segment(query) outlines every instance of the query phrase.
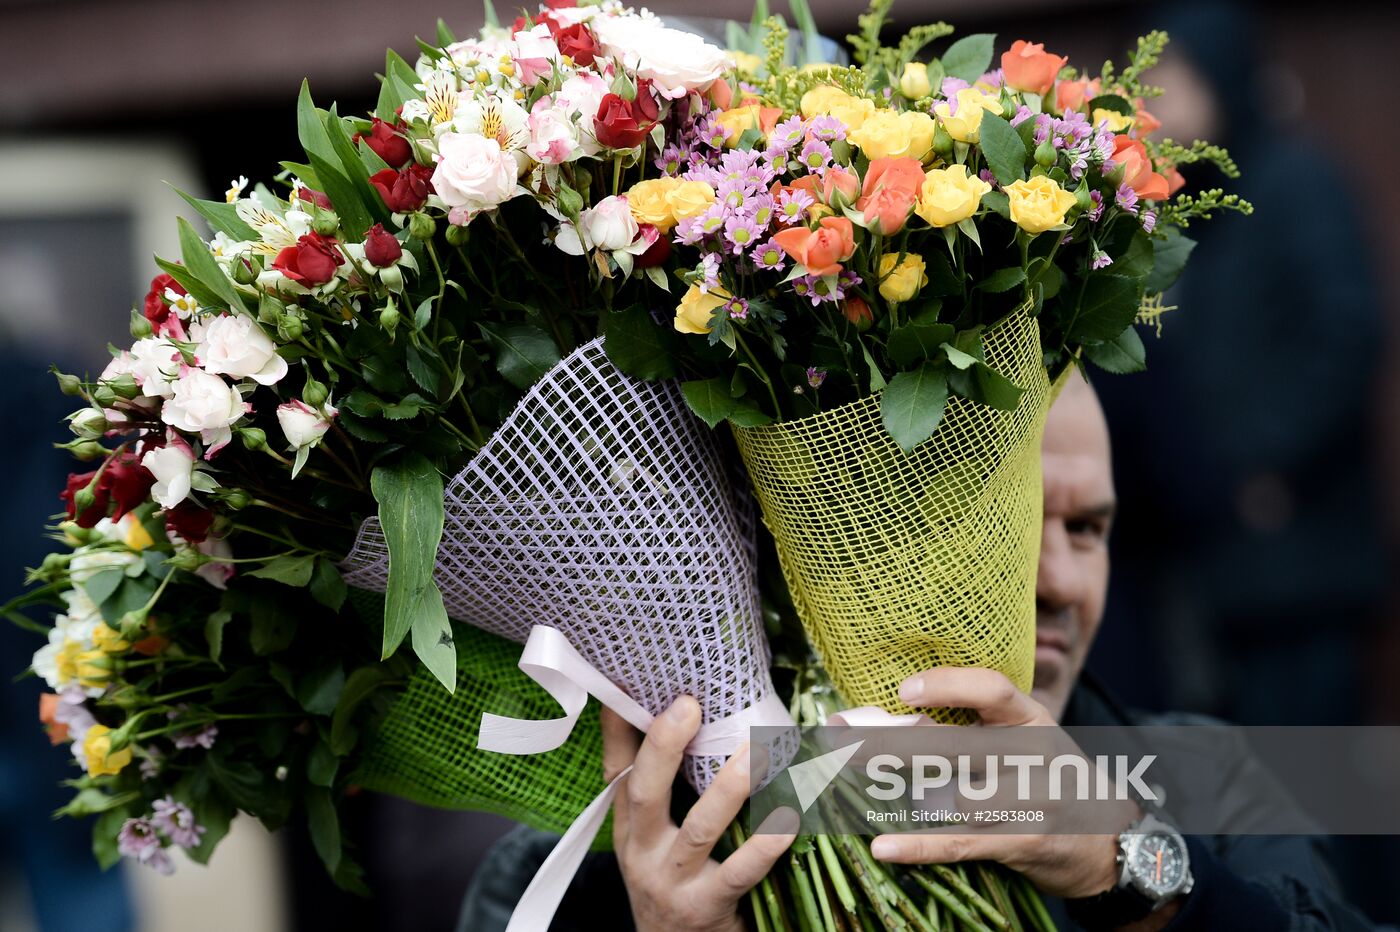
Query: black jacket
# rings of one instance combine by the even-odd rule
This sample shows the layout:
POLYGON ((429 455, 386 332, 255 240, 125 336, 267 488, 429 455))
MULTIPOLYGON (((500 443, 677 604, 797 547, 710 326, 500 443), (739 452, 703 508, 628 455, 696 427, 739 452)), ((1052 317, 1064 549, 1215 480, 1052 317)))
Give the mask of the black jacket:
MULTIPOLYGON (((1167 930, 1171 932, 1322 932, 1326 930, 1369 930, 1378 928, 1345 902, 1326 860, 1326 841, 1316 836, 1187 836, 1195 888, 1167 930)), ((472 880, 459 925, 459 932, 496 932, 504 929, 517 900, 559 837, 522 827, 512 832, 495 845, 472 880)), ((632 929, 625 888, 612 853, 593 853, 586 858, 556 914, 551 930, 558 932, 632 929)), ((1063 719, 1065 726, 1184 724, 1201 719, 1178 714, 1144 716, 1125 709, 1087 675, 1077 685, 1063 719)), ((1080 928, 1069 921, 1062 902, 1047 897, 1047 905, 1062 930, 1080 928)), ((1223 780, 1237 768, 1222 760, 1217 771, 1223 780)))

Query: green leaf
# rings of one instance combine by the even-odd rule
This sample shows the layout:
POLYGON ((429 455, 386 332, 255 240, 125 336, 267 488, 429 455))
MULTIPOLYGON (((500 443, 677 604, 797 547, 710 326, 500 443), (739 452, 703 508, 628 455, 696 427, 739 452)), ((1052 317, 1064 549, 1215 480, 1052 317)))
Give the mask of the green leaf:
MULTIPOLYGON (((304 80, 299 94, 297 114, 298 136, 325 194, 329 197, 347 236, 355 240, 361 239, 372 224, 371 216, 356 187, 344 173, 339 152, 327 130, 326 113, 315 106, 310 94, 308 82, 304 80)), ((355 155, 356 170, 362 170, 362 166, 355 155)), ((376 193, 375 200, 380 200, 376 193)))
POLYGON ((1028 152, 1021 137, 1007 120, 996 114, 985 113, 981 122, 980 137, 980 148, 993 174, 1002 186, 1024 179, 1028 152))
POLYGON ((1100 273, 1091 275, 1087 280, 1079 307, 1066 334, 1066 341, 1084 343, 1109 341, 1118 337, 1136 319, 1143 288, 1138 280, 1117 275, 1100 273))
POLYGON ((884 375, 866 343, 862 340, 861 347, 864 361, 870 376, 869 389, 871 393, 877 393, 883 391, 887 384, 884 375))
POLYGON ((358 737, 354 722, 354 715, 359 706, 373 693, 393 680, 392 673, 380 665, 369 665, 355 670, 347 679, 332 717, 330 744, 332 750, 339 755, 346 755, 352 750, 358 737))
POLYGON ((178 790, 174 795, 178 800, 191 806, 198 815, 200 825, 205 829, 197 846, 186 851, 187 856, 197 864, 207 864, 214 850, 228 833, 235 811, 232 806, 216 793, 201 793, 197 798, 192 794, 178 790))
POLYGON ((437 398, 445 373, 440 359, 432 352, 425 353, 410 342, 405 349, 406 367, 410 376, 419 387, 437 398))
POLYGON ((100 605, 112 595, 125 578, 125 572, 120 567, 96 572, 81 585, 94 604, 100 605))
POLYGON ((736 399, 730 394, 728 380, 723 378, 714 378, 706 380, 692 380, 681 383, 681 388, 686 401, 693 412, 713 428, 732 414, 738 405, 736 399))
POLYGON ((1000 191, 990 191, 983 195, 981 203, 1004 219, 1010 221, 1009 198, 1005 193, 1000 191))
POLYGON ((924 255, 925 263, 925 272, 930 282, 921 290, 920 298, 942 297, 957 295, 961 296, 963 292, 963 281, 953 270, 948 257, 942 251, 930 251, 924 255))
MULTIPOLYGON (((375 222, 384 223, 390 219, 391 214, 377 190, 370 183, 368 170, 343 122, 333 110, 325 117, 326 129, 332 148, 339 159, 344 175, 350 183, 360 204, 368 210, 371 223, 366 224, 365 231, 375 222)), ((351 230, 357 236, 362 236, 364 231, 351 230)))
POLYGON ((999 410, 1012 411, 1017 408, 1024 390, 979 360, 966 368, 953 371, 949 376, 949 386, 958 395, 999 410))
POLYGON ((331 560, 323 557, 317 559, 309 584, 309 591, 314 599, 334 612, 339 612, 347 596, 347 587, 340 571, 331 560))
POLYGON ((105 811, 94 821, 92 831, 92 850, 99 867, 105 871, 119 862, 122 856, 119 850, 117 837, 123 824, 130 815, 129 807, 124 806, 105 811))
POLYGON ((971 83, 988 71, 993 57, 994 34, 971 34, 952 43, 941 57, 942 66, 946 75, 958 78, 971 83))
POLYGON ((339 660, 332 659, 327 662, 316 664, 309 671, 298 678, 295 683, 295 698, 307 712, 317 715, 330 715, 334 710, 345 682, 345 673, 339 660))
POLYGON ((975 290, 980 290, 992 293, 1002 293, 1027 280, 1025 270, 1018 266, 1013 266, 997 270, 980 281, 974 286, 975 290))
POLYGON ((559 351, 551 337, 539 328, 525 323, 505 324, 490 324, 484 322, 477 324, 487 341, 497 351, 496 365, 501 376, 518 389, 528 389, 556 364, 560 361, 559 351))
POLYGON ((445 47, 453 44, 457 41, 453 32, 443 19, 438 18, 436 28, 436 35, 437 41, 440 46, 445 47))
POLYGON ((941 344, 954 338, 955 328, 950 324, 930 323, 932 324, 910 324, 897 328, 891 332, 887 344, 887 351, 891 360, 901 368, 907 368, 919 359, 928 360, 936 358, 941 344))
POLYGON ((446 612, 440 591, 434 587, 423 591, 420 609, 414 620, 412 630, 412 646, 416 654, 426 667, 451 694, 456 690, 456 648, 450 621, 446 612))
POLYGON ((222 648, 223 632, 224 627, 232 620, 232 612, 222 609, 211 613, 206 620, 205 629, 205 634, 208 645, 210 659, 216 663, 219 663, 222 648))
POLYGON ((944 351, 951 366, 958 370, 965 370, 979 361, 977 357, 965 351, 950 343, 943 343, 940 348, 944 351))
POLYGON ((1113 270, 1116 274, 1145 281, 1154 267, 1154 251, 1151 238, 1139 228, 1131 239, 1127 250, 1122 256, 1114 257, 1113 270))
POLYGON ((948 399, 948 386, 946 372, 935 363, 925 362, 918 369, 897 373, 885 389, 881 398, 882 421, 895 442, 907 452, 931 437, 939 425, 948 399))
POLYGON ((731 423, 738 427, 755 427, 764 426, 773 423, 774 419, 749 398, 737 398, 734 411, 730 414, 729 419, 731 423))
POLYGON ((273 598, 263 591, 254 593, 250 609, 250 642, 253 652, 259 656, 265 656, 285 650, 291 643, 295 636, 298 621, 297 617, 281 600, 273 598))
POLYGON ((235 204, 198 199, 177 189, 178 194, 207 221, 213 230, 221 232, 237 241, 260 241, 260 235, 238 216, 235 204))
POLYGON ((1125 374, 1143 371, 1146 367, 1145 348, 1138 332, 1131 325, 1115 339, 1104 343, 1085 345, 1083 349, 1085 357, 1106 371, 1116 374, 1125 374))
POLYGON ((312 785, 322 787, 331 788, 340 763, 339 758, 324 740, 315 742, 308 755, 306 765, 307 779, 312 785))
POLYGON ((280 556, 269 561, 261 567, 246 574, 250 577, 268 579, 299 588, 307 586, 311 579, 316 558, 315 554, 304 554, 295 556, 280 556))
POLYGON ((257 812, 265 808, 268 802, 265 781, 271 780, 271 774, 266 774, 250 761, 235 759, 215 753, 210 753, 203 758, 211 779, 233 805, 246 811, 257 812))
POLYGON ((1092 116, 1093 112, 1100 109, 1112 111, 1130 117, 1135 116, 1136 111, 1131 101, 1118 94, 1104 94, 1091 99, 1086 110, 1092 116))
POLYGON ((209 251, 207 244, 202 240, 189 222, 183 218, 177 218, 177 222, 183 262, 190 273, 217 296, 216 305, 224 306, 233 311, 247 311, 242 296, 209 251))
POLYGON ((444 522, 443 479, 433 464, 420 454, 410 453, 393 463, 375 467, 371 477, 371 489, 379 506, 378 513, 389 552, 389 577, 386 591, 382 659, 391 656, 422 614, 441 606, 440 592, 435 603, 428 601, 426 592, 438 593, 433 574, 444 522))
POLYGON ((308 788, 305 797, 308 826, 314 848, 329 872, 334 874, 340 863, 342 855, 342 841, 337 813, 329 790, 323 787, 313 786, 308 788))
POLYGON ((658 326, 644 306, 634 305, 606 316, 605 349, 610 360, 624 373, 638 379, 651 380, 673 378, 677 373, 673 356, 679 347, 679 336, 672 327, 663 328, 658 326))
POLYGON ((1153 266, 1145 285, 1147 293, 1153 294, 1165 291, 1175 283, 1186 266, 1196 242, 1183 234, 1175 226, 1165 226, 1163 237, 1153 239, 1153 266))

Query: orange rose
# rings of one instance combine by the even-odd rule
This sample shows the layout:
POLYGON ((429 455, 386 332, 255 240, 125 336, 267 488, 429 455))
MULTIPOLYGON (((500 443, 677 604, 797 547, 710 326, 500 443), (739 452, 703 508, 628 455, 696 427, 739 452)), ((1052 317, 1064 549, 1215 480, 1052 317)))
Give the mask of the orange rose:
POLYGON ((818 230, 796 227, 774 234, 773 239, 789 257, 806 267, 808 274, 819 276, 834 275, 842 270, 841 262, 849 258, 855 251, 853 225, 849 219, 842 217, 825 217, 820 220, 818 230))
POLYGON ((1135 116, 1135 129, 1139 138, 1148 136, 1161 128, 1161 122, 1147 110, 1142 108, 1142 101, 1139 99, 1135 116))
POLYGON ((1010 88, 1045 95, 1054 84, 1059 72, 1068 62, 1068 58, 1045 53, 1043 44, 1018 40, 1012 43, 1011 49, 1002 55, 1001 62, 1005 82, 1010 88))
POLYGON ((843 307, 844 316, 857 330, 862 332, 868 329, 873 323, 873 314, 867 302, 858 296, 852 295, 845 300, 843 307))
POLYGON ((721 78, 712 83, 706 93, 716 110, 729 110, 733 97, 733 89, 728 80, 721 78))
POLYGON ((860 198, 855 203, 855 208, 863 212, 865 221, 878 229, 881 234, 888 236, 902 229, 916 201, 924 179, 924 173, 920 160, 910 157, 873 159, 868 168, 860 198))
POLYGON ((1185 185, 1186 180, 1174 165, 1168 165, 1162 175, 1167 179, 1168 188, 1167 191, 1168 196, 1174 195, 1178 191, 1185 185))
POLYGON ((57 745, 67 740, 69 736, 69 728, 67 724, 57 722, 56 714, 60 700, 59 695, 52 693, 44 693, 40 695, 39 710, 39 721, 43 724, 52 744, 57 745))
POLYGON ((759 129, 766 139, 776 126, 783 113, 781 108, 763 106, 761 99, 749 94, 742 99, 740 106, 756 106, 758 110, 759 129))
POLYGON ((1142 198, 1152 200, 1162 200, 1169 196, 1168 182, 1166 178, 1154 171, 1152 163, 1142 143, 1126 135, 1114 136, 1114 151, 1111 157, 1115 164, 1123 168, 1122 183, 1134 190, 1142 198))
POLYGON ((1056 108, 1062 113, 1082 110, 1090 100, 1099 95, 1100 91, 1100 80, 1096 78, 1092 80, 1060 81, 1056 86, 1056 108))

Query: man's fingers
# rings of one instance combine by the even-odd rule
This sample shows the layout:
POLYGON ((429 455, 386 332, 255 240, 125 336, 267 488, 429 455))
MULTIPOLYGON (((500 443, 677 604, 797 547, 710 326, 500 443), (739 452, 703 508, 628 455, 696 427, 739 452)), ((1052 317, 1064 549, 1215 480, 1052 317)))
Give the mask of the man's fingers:
POLYGON ((941 863, 945 864, 979 860, 999 860, 1007 848, 1007 840, 1017 836, 995 835, 944 834, 891 834, 876 837, 871 843, 871 854, 879 860, 894 863, 925 864, 941 863))
POLYGON ((637 752, 633 771, 628 775, 629 830, 634 840, 646 844, 656 841, 663 830, 671 825, 669 810, 672 784, 681 765, 685 748, 700 727, 700 709, 695 699, 689 696, 681 696, 664 712, 656 718, 637 752))
POLYGON ((692 867, 709 858, 714 846, 737 815, 748 797, 751 784, 751 773, 756 767, 760 774, 766 769, 767 753, 764 747, 754 748, 746 744, 717 773, 709 786, 688 812, 672 845, 671 857, 674 865, 681 868, 692 867))
POLYGON ((918 673, 906 679, 900 686, 900 699, 908 705, 916 707, 944 707, 967 708, 977 711, 983 725, 998 725, 1055 724, 1043 706, 1016 688, 1006 676, 996 671, 979 668, 940 667, 918 673))
POLYGON ((738 899, 759 883, 772 869, 777 860, 791 845, 795 838, 801 819, 794 810, 784 807, 773 811, 755 834, 720 864, 718 876, 729 896, 738 899))

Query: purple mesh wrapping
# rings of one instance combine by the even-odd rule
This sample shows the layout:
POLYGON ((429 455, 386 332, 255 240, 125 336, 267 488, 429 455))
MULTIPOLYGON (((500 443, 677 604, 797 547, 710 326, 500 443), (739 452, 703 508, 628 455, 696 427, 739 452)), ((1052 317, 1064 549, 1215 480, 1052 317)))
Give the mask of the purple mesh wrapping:
MULTIPOLYGON (((584 657, 655 715, 686 692, 698 698, 706 723, 736 713, 773 693, 759 604, 752 505, 743 478, 733 475, 711 432, 689 411, 675 383, 644 382, 625 376, 609 362, 599 338, 578 349, 544 376, 445 491, 446 520, 435 577, 451 617, 523 643, 535 623, 557 627, 584 657)), ((388 555, 379 521, 367 518, 343 567, 347 584, 378 592, 387 586, 388 555)), ((702 791, 723 758, 687 758, 687 776, 702 791)))

